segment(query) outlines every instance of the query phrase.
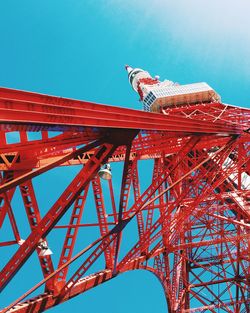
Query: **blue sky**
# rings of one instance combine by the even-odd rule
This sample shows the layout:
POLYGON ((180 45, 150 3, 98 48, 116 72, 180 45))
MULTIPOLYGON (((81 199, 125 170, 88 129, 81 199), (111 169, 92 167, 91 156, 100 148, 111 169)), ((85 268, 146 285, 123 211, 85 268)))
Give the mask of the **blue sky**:
MULTIPOLYGON (((137 0, 42 0, 12 0, 6 1, 0 0, 0 86, 26 90, 120 106, 141 109, 138 97, 129 86, 124 68, 125 64, 146 69, 153 75, 159 74, 162 79, 168 79, 182 83, 204 81, 211 85, 222 97, 223 102, 248 107, 250 103, 249 89, 250 83, 250 24, 249 20, 250 4, 249 0, 208 0, 145 1, 137 0)), ((151 274, 141 271, 125 274, 104 285, 51 310, 51 312, 65 312, 79 310, 96 312, 123 313, 128 312, 161 313, 166 312, 166 306, 160 284, 151 274)))

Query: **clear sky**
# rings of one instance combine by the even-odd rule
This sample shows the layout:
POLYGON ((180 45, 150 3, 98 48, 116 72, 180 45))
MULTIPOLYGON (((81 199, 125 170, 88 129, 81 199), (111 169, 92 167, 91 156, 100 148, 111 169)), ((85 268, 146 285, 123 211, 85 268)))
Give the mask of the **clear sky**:
MULTIPOLYGON (((181 83, 188 83, 204 81, 211 85, 222 97, 223 102, 246 107, 250 105, 249 87, 250 83, 250 23, 249 19, 250 5, 249 0, 157 0, 42 0, 0 0, 0 86, 81 99, 119 106, 141 109, 138 97, 129 86, 124 68, 125 64, 145 69, 154 75, 158 74, 163 79, 168 79, 181 83)), ((123 313, 127 312, 162 313, 167 311, 161 287, 156 278, 145 272, 139 271, 125 274, 58 307, 53 308, 50 312, 66 312, 76 310, 96 312, 123 313)))

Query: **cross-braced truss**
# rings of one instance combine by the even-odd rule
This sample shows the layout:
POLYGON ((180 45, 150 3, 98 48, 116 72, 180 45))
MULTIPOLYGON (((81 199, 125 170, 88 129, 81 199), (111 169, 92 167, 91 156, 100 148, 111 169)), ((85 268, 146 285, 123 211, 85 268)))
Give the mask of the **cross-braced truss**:
POLYGON ((12 297, 11 303, 6 303, 0 312, 42 312, 130 270, 145 269, 156 275, 164 289, 169 312, 250 312, 250 159, 249 110, 218 103, 205 103, 175 107, 165 109, 159 114, 102 105, 86 102, 0 88, 0 166, 1 174, 0 195, 1 259, 3 267, 0 276, 0 289, 4 297, 6 290, 12 297), (12 283, 12 279, 25 280, 28 270, 21 270, 33 260, 30 272, 37 280, 33 287, 18 294, 12 283), (109 161, 112 167, 112 180, 102 181, 97 174, 101 166, 109 161), (52 197, 52 201, 38 198, 43 183, 48 188, 47 195, 52 197), (61 186, 60 180, 64 180, 68 183, 59 194, 57 188, 61 186), (65 177, 67 168, 73 169, 74 176, 65 177), (14 144, 9 138, 13 134, 19 138, 14 144), (57 191, 53 192, 51 177, 55 177, 54 186, 57 191), (53 250, 54 255, 42 251, 49 248, 53 250), (52 204, 47 208, 45 203, 52 204))

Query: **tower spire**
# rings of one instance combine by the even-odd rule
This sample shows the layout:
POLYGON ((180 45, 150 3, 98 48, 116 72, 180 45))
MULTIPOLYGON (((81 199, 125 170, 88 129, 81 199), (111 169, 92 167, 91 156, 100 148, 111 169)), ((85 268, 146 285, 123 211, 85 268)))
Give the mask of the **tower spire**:
POLYGON ((139 95, 142 102, 147 95, 148 94, 147 89, 143 88, 148 85, 153 85, 158 83, 158 79, 154 78, 152 78, 150 74, 146 71, 142 69, 138 68, 132 68, 131 66, 127 65, 126 64, 125 68, 128 74, 128 78, 129 82, 132 87, 139 95))
POLYGON ((128 74, 134 69, 130 66, 128 65, 127 65, 125 65, 125 68, 128 74))

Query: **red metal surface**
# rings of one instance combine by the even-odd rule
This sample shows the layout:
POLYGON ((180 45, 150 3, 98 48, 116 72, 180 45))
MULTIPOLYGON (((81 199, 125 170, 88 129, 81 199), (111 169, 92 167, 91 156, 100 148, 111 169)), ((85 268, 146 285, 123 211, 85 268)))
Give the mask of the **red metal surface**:
MULTIPOLYGON (((190 105, 168 108, 157 114, 26 92, 0 88, 0 168, 1 172, 0 203, 1 249, 5 249, 1 257, 3 266, 0 276, 0 290, 12 295, 12 301, 3 304, 1 312, 42 312, 111 279, 128 270, 145 269, 157 276, 164 290, 169 312, 219 312, 250 312, 250 159, 249 110, 217 103, 190 105), (39 197, 40 179, 56 169, 63 172, 66 166, 78 171, 59 196, 53 196, 53 190, 47 192, 52 196, 52 206, 47 210, 39 197), (35 265, 31 270, 36 274, 29 284, 23 284, 23 294, 17 293, 11 282, 12 278, 22 279, 22 268, 31 260, 35 265), (112 181, 102 181, 97 174, 99 167, 109 161, 112 168, 112 181), (41 240, 46 241, 53 251, 53 255, 41 256, 39 246, 41 240), (19 137, 14 142, 9 140, 11 135, 19 137), (35 249, 38 253, 38 263, 34 253, 35 249), (17 203, 18 189, 21 194, 17 203)), ((48 184, 48 189, 53 189, 53 184, 48 184)))

